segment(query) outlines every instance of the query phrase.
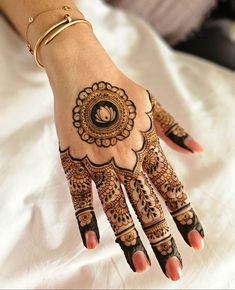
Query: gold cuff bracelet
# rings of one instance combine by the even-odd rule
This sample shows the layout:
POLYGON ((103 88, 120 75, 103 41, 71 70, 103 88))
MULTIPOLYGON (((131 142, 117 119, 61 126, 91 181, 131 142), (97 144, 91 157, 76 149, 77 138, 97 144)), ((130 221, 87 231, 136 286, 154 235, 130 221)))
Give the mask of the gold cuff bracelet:
POLYGON ((43 40, 54 30, 56 30, 52 35, 48 37, 44 43, 46 45, 52 41, 55 37, 65 29, 73 25, 81 23, 87 24, 92 30, 92 26, 90 22, 85 19, 78 19, 72 20, 72 18, 67 14, 66 14, 63 20, 55 24, 47 30, 41 35, 37 41, 33 51, 33 55, 36 63, 39 67, 44 68, 44 66, 40 62, 38 59, 38 50, 43 40))

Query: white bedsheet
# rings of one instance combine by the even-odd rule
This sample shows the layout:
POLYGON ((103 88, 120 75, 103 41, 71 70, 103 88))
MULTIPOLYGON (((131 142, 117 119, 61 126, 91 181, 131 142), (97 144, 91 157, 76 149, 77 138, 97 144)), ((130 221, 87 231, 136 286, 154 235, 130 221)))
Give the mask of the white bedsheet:
POLYGON ((81 9, 93 24, 95 33, 117 64, 129 77, 142 84, 158 97, 160 101, 205 147, 203 155, 187 156, 174 152, 163 144, 165 151, 190 194, 191 199, 205 229, 205 250, 200 253, 194 252, 183 241, 169 217, 172 232, 175 237, 184 262, 183 278, 178 282, 172 282, 165 277, 157 263, 145 236, 143 238, 152 261, 152 268, 144 274, 137 274, 132 272, 126 262, 119 245, 114 243, 114 236, 101 208, 99 201, 95 198, 95 205, 101 236, 100 246, 94 251, 88 251, 82 245, 66 181, 60 164, 57 141, 53 120, 53 97, 45 73, 36 67, 31 56, 27 52, 23 43, 4 20, 0 17, 0 207, 0 288, 43 289, 203 289, 235 289, 235 170, 235 73, 205 61, 189 56, 171 51, 163 42, 146 24, 134 17, 111 9, 98 0, 81 0, 77 1, 81 9))

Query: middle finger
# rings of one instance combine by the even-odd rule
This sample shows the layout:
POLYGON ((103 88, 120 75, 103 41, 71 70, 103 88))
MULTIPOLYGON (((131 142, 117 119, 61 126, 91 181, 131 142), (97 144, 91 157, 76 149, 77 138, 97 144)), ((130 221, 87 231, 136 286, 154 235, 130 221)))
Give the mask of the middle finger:
POLYGON ((171 235, 170 231, 164 216, 161 205, 146 175, 142 170, 136 179, 131 176, 125 175, 123 182, 125 187, 131 203, 136 213, 144 231, 148 238, 150 242, 152 248, 165 275, 168 276, 166 266, 168 259, 172 257, 177 257, 180 262, 182 269, 182 260, 174 239, 171 235))

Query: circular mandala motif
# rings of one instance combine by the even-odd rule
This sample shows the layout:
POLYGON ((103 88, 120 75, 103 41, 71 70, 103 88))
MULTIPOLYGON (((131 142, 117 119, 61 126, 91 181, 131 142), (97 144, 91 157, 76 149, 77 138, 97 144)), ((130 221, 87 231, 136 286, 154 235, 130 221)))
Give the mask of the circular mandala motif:
POLYGON ((98 82, 80 92, 76 101, 76 105, 73 110, 73 124, 77 129, 78 133, 82 139, 88 143, 96 143, 97 146, 104 147, 114 146, 118 140, 122 140, 128 137, 134 125, 134 121, 136 114, 136 109, 134 103, 129 99, 124 90, 114 86, 106 82, 98 82))

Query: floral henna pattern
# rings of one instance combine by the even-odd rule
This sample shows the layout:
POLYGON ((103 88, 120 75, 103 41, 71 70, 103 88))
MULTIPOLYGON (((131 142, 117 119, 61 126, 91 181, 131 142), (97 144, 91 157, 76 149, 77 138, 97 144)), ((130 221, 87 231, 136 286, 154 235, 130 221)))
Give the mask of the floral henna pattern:
POLYGON ((117 238, 116 241, 120 246, 123 251, 127 261, 129 265, 134 272, 136 272, 136 270, 132 260, 133 254, 138 251, 142 251, 145 255, 149 263, 150 266, 151 264, 150 259, 146 250, 143 245, 141 240, 139 236, 137 236, 135 245, 133 246, 126 246, 126 244, 120 239, 122 238, 117 238))
POLYGON ((124 244, 126 246, 132 246, 136 245, 138 236, 136 231, 131 230, 133 231, 128 232, 120 237, 120 239, 124 244))
POLYGON ((177 257, 181 264, 181 268, 183 268, 182 258, 181 257, 177 249, 177 247, 174 238, 171 236, 167 238, 154 246, 152 246, 152 248, 158 260, 162 270, 167 277, 168 277, 167 273, 166 272, 165 266, 169 258, 174 256, 177 257))
POLYGON ((95 231, 98 242, 100 237, 96 219, 92 203, 92 194, 91 179, 88 173, 80 161, 73 160, 68 151, 69 150, 64 150, 66 151, 61 151, 61 160, 69 185, 71 195, 73 204, 75 211, 75 215, 77 219, 80 231, 84 246, 86 247, 86 240, 85 235, 87 231, 95 231))
MULTIPOLYGON (((126 230, 129 231, 130 227, 134 227, 133 221, 128 210, 122 190, 119 183, 119 180, 112 166, 108 166, 104 168, 99 168, 89 167, 89 172, 91 172, 92 177, 96 185, 102 206, 113 229, 116 236, 117 236, 121 233, 124 234, 126 230)), ((86 166, 90 166, 87 163, 86 166)))
POLYGON ((96 143, 97 146, 104 147, 114 146, 118 140, 122 140, 128 137, 134 125, 134 120, 136 116, 136 109, 134 104, 128 97, 126 93, 123 89, 113 86, 107 82, 98 82, 80 92, 76 101, 76 105, 73 111, 73 124, 77 129, 77 131, 83 141, 90 143, 96 143))
POLYGON ((90 212, 87 212, 83 213, 77 216, 78 219, 81 226, 82 227, 86 226, 86 225, 91 223, 92 218, 92 214, 90 212))
MULTIPOLYGON (((138 175, 141 170, 144 157, 150 149, 154 149, 157 143, 157 137, 154 129, 152 125, 152 110, 146 113, 151 121, 148 130, 142 132, 143 138, 143 145, 139 151, 134 151, 136 156, 136 162, 133 170, 122 168, 117 165, 114 158, 104 164, 94 164, 87 155, 80 159, 73 158, 70 153, 68 147, 65 151, 71 160, 81 165, 90 176, 95 183, 101 203, 116 236, 116 241, 121 247, 132 270, 136 271, 132 261, 132 254, 138 250, 144 252, 148 260, 148 255, 140 239, 128 209, 119 181, 124 175, 131 174, 133 178, 138 175)), ((134 119, 136 115, 136 109, 132 101, 129 100, 124 90, 111 86, 109 83, 101 82, 95 84, 90 88, 83 91, 77 100, 77 106, 73 110, 74 122, 83 120, 86 128, 86 124, 85 115, 90 115, 89 119, 100 129, 100 134, 97 133, 97 139, 86 139, 82 131, 78 127, 78 132, 82 140, 90 143, 94 143, 99 147, 105 147, 114 146, 118 140, 122 140, 129 135, 128 130, 131 131, 134 124, 134 119), (113 126, 116 126, 119 135, 116 134, 113 126), (112 141, 114 137, 115 134, 116 141, 112 141), (96 92, 93 97, 92 92, 96 92), (90 97, 92 102, 88 101, 90 97), (90 92, 91 96, 87 96, 90 92)), ((79 224, 85 226, 89 223, 90 215, 80 215, 79 224)), ((67 172, 66 168, 70 166, 65 166, 65 171, 67 172)), ((74 123, 75 126, 80 124, 74 123)))
POLYGON ((190 200, 185 192, 182 184, 178 179, 171 166, 168 162, 160 146, 159 145, 156 149, 151 151, 145 159, 143 166, 147 173, 150 179, 164 199, 166 204, 169 209, 172 216, 178 228, 187 244, 190 245, 188 238, 188 234, 191 230, 195 229, 204 237, 203 229, 199 221, 197 216, 191 206, 190 200))
POLYGON ((176 256, 182 264, 182 260, 175 243, 169 231, 169 228, 166 221, 159 201, 153 190, 152 186, 144 172, 141 172, 137 178, 135 179, 131 176, 124 177, 124 184, 130 201, 142 226, 143 229, 148 238, 152 248, 165 275, 167 276, 166 271, 166 265, 167 259, 173 256, 176 256))
POLYGON ((126 203, 125 198, 120 185, 118 177, 112 165, 107 165, 99 167, 95 167, 89 163, 90 162, 85 161, 85 166, 89 171, 96 185, 100 200, 104 210, 116 236, 116 241, 121 247, 124 251, 125 256, 129 264, 133 271, 136 271, 132 261, 132 257, 133 253, 139 250, 143 251, 148 259, 148 255, 139 237, 126 203))
POLYGON ((154 118, 158 123, 162 129, 165 135, 170 139, 176 144, 185 149, 191 151, 189 152, 193 152, 192 149, 187 146, 187 141, 190 137, 183 128, 176 123, 174 118, 166 111, 164 109, 148 91, 153 107, 153 114, 154 118))
POLYGON ((161 255, 165 256, 171 254, 173 252, 172 243, 171 239, 167 239, 167 241, 165 241, 157 246, 157 250, 159 251, 161 255))
POLYGON ((84 161, 85 167, 82 162, 70 156, 69 148, 61 152, 61 160, 69 185, 75 211, 84 245, 86 246, 85 233, 89 230, 95 231, 99 242, 99 234, 96 219, 92 205, 91 182, 91 178, 88 173, 87 169, 88 169, 96 185, 99 196, 104 210, 116 236, 116 242, 120 245, 123 250, 128 263, 134 272, 136 270, 132 261, 132 255, 139 250, 144 252, 150 264, 150 261, 148 255, 140 239, 130 214, 117 176, 112 165, 110 165, 103 167, 94 167, 86 160, 84 161))
POLYGON ((202 232, 202 228, 183 188, 172 168, 168 163, 161 149, 158 137, 153 124, 153 116, 158 119, 168 137, 171 132, 183 140, 186 136, 179 126, 175 124, 173 118, 162 109, 161 114, 156 117, 158 103, 153 103, 153 99, 149 93, 149 99, 153 106, 151 110, 147 112, 143 108, 137 107, 128 97, 125 91, 106 82, 98 82, 80 92, 76 101, 76 105, 73 110, 73 124, 82 140, 87 143, 96 145, 99 153, 107 152, 117 145, 116 150, 121 141, 128 137, 133 129, 137 110, 144 116, 146 114, 150 120, 148 129, 144 131, 139 128, 142 138, 142 145, 139 150, 135 150, 131 147, 126 149, 134 152, 135 161, 131 169, 117 164, 115 157, 111 155, 110 159, 103 163, 98 163, 91 160, 86 152, 82 158, 78 159, 70 154, 70 147, 61 152, 61 159, 69 184, 72 198, 78 222, 84 243, 85 232, 90 229, 94 230, 99 238, 98 229, 92 204, 91 179, 95 182, 99 197, 104 210, 116 236, 116 242, 120 245, 131 268, 135 271, 132 259, 133 254, 140 249, 145 254, 150 263, 148 255, 141 241, 128 209, 123 191, 120 182, 124 185, 130 200, 147 237, 164 273, 166 263, 169 257, 176 256, 182 264, 182 260, 163 214, 161 206, 152 186, 154 184, 165 200, 178 227, 187 242, 187 233, 192 229, 196 229, 202 232))
POLYGON ((185 211, 185 212, 178 215, 178 213, 172 213, 173 218, 186 243, 190 246, 191 246, 188 240, 188 233, 193 229, 198 231, 203 238, 204 238, 204 231, 194 210, 192 208, 189 210, 185 211))

